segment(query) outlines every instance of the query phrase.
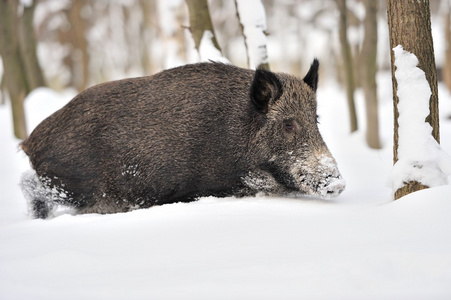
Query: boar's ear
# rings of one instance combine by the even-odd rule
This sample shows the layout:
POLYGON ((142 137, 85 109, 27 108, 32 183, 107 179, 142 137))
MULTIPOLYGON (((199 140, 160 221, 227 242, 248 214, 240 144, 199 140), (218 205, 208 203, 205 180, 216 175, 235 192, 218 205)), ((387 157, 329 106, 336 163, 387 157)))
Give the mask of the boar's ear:
POLYGON ((319 63, 317 59, 315 58, 308 72, 304 78, 303 79, 303 80, 306 84, 312 88, 312 90, 316 92, 318 83, 318 73, 319 63))
POLYGON ((269 104, 274 102, 281 96, 282 92, 282 85, 277 76, 273 73, 264 69, 257 69, 255 73, 251 87, 250 96, 252 101, 258 110, 263 113, 267 113, 269 104))

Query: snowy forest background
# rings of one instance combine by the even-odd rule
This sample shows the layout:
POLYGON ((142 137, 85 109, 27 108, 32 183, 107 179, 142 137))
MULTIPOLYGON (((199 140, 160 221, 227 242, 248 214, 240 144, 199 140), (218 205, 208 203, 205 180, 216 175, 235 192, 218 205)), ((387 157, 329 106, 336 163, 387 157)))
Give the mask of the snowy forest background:
MULTIPOLYGON (((77 1, 35 0, 34 23, 38 57, 48 85, 57 91, 72 86, 79 92, 94 84, 126 77, 146 75, 183 64, 196 62, 200 59, 189 30, 189 17, 186 3, 181 0, 157 1, 130 0, 112 1, 97 1, 81 0, 77 1)), ((316 1, 312 0, 284 1, 263 0, 263 4, 266 11, 269 59, 272 69, 299 75, 303 73, 314 57, 318 57, 322 64, 324 76, 341 79, 342 60, 339 37, 339 14, 335 0, 316 1)), ((211 0, 209 5, 216 36, 225 57, 237 66, 248 67, 247 56, 234 1, 211 0)), ((449 13, 448 1, 432 0, 431 9, 436 63, 441 74, 446 65, 447 41, 449 34, 445 29, 449 13)), ((347 0, 348 38, 353 52, 356 70, 363 39, 363 24, 365 13, 363 1, 347 0)), ((378 15, 378 65, 380 71, 387 71, 390 67, 385 1, 379 1, 378 15)))
MULTIPOLYGON (((304 75, 315 56, 321 64, 318 94, 319 127, 347 182, 346 190, 336 199, 330 201, 260 197, 239 199, 204 198, 189 204, 178 203, 124 214, 74 216, 67 214, 48 220, 33 220, 28 215, 25 201, 18 186, 21 173, 29 168, 27 157, 17 149, 20 139, 14 138, 10 103, 2 76, 0 117, 0 299, 345 299, 449 299, 451 295, 451 185, 419 191, 394 202, 391 189, 386 186, 393 164, 393 101, 390 68, 390 54, 385 1, 378 1, 377 26, 377 83, 380 145, 376 150, 367 145, 365 99, 361 84, 361 54, 364 38, 365 1, 347 0, 348 39, 351 46, 356 84, 355 97, 358 129, 352 133, 347 100, 339 34, 339 11, 335 0, 263 0, 266 16, 269 65, 273 71, 304 75)), ((189 27, 189 16, 185 0, 122 0, 108 1, 86 0, 34 0, 34 26, 38 55, 45 86, 31 90, 24 102, 28 134, 42 120, 69 101, 77 93, 97 83, 134 76, 149 75, 167 68, 200 61, 189 27)), ((451 4, 449 0, 431 0, 432 29, 439 85, 441 147, 451 154, 451 85, 450 22, 451 4)), ((236 13, 234 1, 209 0, 210 12, 218 42, 225 57, 236 66, 249 67, 245 44, 236 13)))
MULTIPOLYGON (((75 87, 79 92, 94 84, 126 77, 147 75, 182 64, 198 62, 200 58, 195 48, 189 28, 189 16, 185 2, 181 0, 157 1, 130 0, 112 1, 89 1, 41 0, 36 2, 34 21, 36 39, 38 43, 38 56, 48 85, 57 91, 69 87, 75 87)), ((266 12, 269 60, 273 70, 302 75, 314 57, 318 57, 323 68, 321 75, 341 79, 341 52, 338 31, 339 15, 335 1, 329 0, 318 1, 312 0, 284 1, 262 0, 266 12)), ((237 15, 234 1, 210 0, 209 5, 216 36, 224 55, 235 65, 248 68, 246 50, 237 15)), ((447 33, 445 29, 446 21, 449 16, 448 1, 432 0, 431 5, 432 21, 436 62, 440 74, 445 65, 447 33)), ((348 0, 348 38, 352 48, 354 58, 357 62, 363 40, 363 25, 365 10, 362 1, 348 0)), ((378 63, 380 71, 386 71, 390 69, 388 38, 385 1, 380 1, 378 12, 378 63)))
MULTIPOLYGON (((34 79, 28 80, 27 94, 35 87, 45 85, 56 91, 71 89, 80 92, 92 85, 121 78, 148 75, 169 68, 208 59, 201 57, 195 46, 190 25, 188 6, 181 0, 157 1, 138 0, 104 1, 91 1, 87 0, 69 1, 46 0, 34 1, 11 1, 23 4, 17 5, 18 17, 13 21, 18 23, 17 38, 19 42, 33 38, 28 31, 34 30, 35 43, 26 42, 21 51, 24 62, 35 46, 40 70, 26 68, 25 73, 32 74, 34 79), (30 16, 33 20, 30 29, 27 20, 30 16)), ((306 0, 290 1, 263 0, 265 10, 268 59, 271 70, 303 76, 313 58, 317 57, 321 64, 320 86, 328 79, 333 79, 345 88, 347 84, 347 61, 343 59, 343 42, 340 37, 340 31, 346 30, 351 56, 353 86, 357 92, 362 91, 367 53, 364 48, 365 30, 372 36, 370 48, 376 47, 378 75, 390 71, 390 52, 385 1, 377 1, 377 11, 366 13, 365 1, 358 0, 338 1, 329 0, 317 1, 306 0), (376 28, 365 29, 365 16, 370 13, 376 13, 376 28), (339 4, 346 3, 346 29, 341 26, 339 4)), ((224 56, 234 65, 255 68, 249 61, 245 42, 235 1, 210 0, 209 9, 216 38, 224 56)), ((432 0, 430 4, 436 63, 439 79, 451 91, 450 8, 449 0, 432 0)), ((354 131, 358 125, 365 126, 365 117, 357 121, 351 112, 350 131, 354 131)), ((4 103, 8 96, 5 80, 2 76, 0 102, 4 103)), ((381 148, 379 141, 368 143, 373 148, 381 148)), ((0 76, 4 73, 0 64, 0 76)))

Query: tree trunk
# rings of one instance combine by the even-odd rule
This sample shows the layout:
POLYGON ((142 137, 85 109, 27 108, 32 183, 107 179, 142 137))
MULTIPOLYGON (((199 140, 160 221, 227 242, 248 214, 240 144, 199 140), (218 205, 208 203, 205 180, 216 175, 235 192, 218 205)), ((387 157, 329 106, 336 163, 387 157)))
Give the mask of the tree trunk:
MULTIPOLYGON (((398 45, 402 45, 405 50, 412 53, 417 56, 419 62, 417 67, 424 71, 432 93, 429 102, 429 107, 430 113, 426 120, 432 126, 432 135, 439 144, 439 126, 438 97, 437 78, 431 30, 430 13, 429 1, 406 0, 402 1, 394 0, 387 0, 387 9, 390 43, 390 49, 392 49, 398 45)), ((395 75, 394 56, 394 52, 391 50, 391 63, 394 109, 394 144, 393 153, 394 163, 398 162, 398 130, 399 126, 398 121, 399 114, 397 106, 399 102, 397 94, 398 87, 395 75)), ((417 182, 408 182, 404 187, 395 192, 395 200, 409 193, 425 188, 425 186, 417 182)))
POLYGON ((152 23, 151 19, 153 14, 156 10, 156 4, 152 1, 143 0, 139 0, 139 6, 143 13, 143 20, 140 27, 140 36, 142 40, 140 44, 140 51, 142 67, 146 75, 152 73, 152 62, 150 53, 151 49, 150 41, 152 41, 151 33, 152 23))
MULTIPOLYGON (((248 52, 248 46, 246 41, 246 37, 244 33, 244 27, 240 20, 240 17, 238 9, 238 5, 237 0, 235 0, 236 16, 238 20, 240 31, 242 36, 244 40, 244 44, 246 49, 246 52, 248 52)), ((247 65, 249 68, 250 64, 250 58, 248 54, 247 56, 247 65)))
POLYGON ((253 2, 254 5, 259 7, 253 7, 254 11, 249 11, 247 7, 243 9, 243 2, 250 0, 235 0, 235 5, 242 35, 243 35, 246 49, 248 56, 248 67, 254 68, 270 70, 268 59, 266 36, 266 16, 264 7, 262 1, 253 2))
POLYGON ((377 67, 377 22, 378 0, 365 0, 364 4, 366 13, 364 23, 365 35, 360 56, 362 68, 362 73, 361 82, 365 96, 366 106, 366 116, 367 120, 366 137, 367 143, 370 148, 379 149, 381 146, 379 136, 377 85, 376 81, 377 67))
POLYGON ((346 0, 336 0, 340 15, 339 24, 339 33, 344 70, 346 85, 348 103, 350 120, 350 127, 352 133, 358 129, 357 120, 354 97, 355 85, 353 68, 351 48, 350 47, 347 36, 347 11, 346 0))
POLYGON ((29 92, 34 89, 38 87, 45 86, 45 81, 41 67, 40 67, 37 55, 37 48, 33 25, 34 13, 36 5, 36 1, 33 1, 31 5, 23 7, 23 13, 19 20, 19 42, 23 64, 25 68, 25 73, 27 77, 29 92))
POLYGON ((72 48, 68 56, 65 60, 66 64, 71 71, 71 85, 75 87, 80 92, 84 90, 88 87, 89 79, 89 61, 90 59, 88 49, 88 42, 86 38, 87 27, 87 23, 82 16, 82 11, 88 1, 85 0, 72 1, 70 8, 65 11, 67 19, 70 24, 70 30, 65 31, 62 33, 61 39, 63 44, 69 43, 72 48))
POLYGON ((447 10, 445 14, 445 40, 446 44, 445 57, 445 64, 443 70, 443 78, 446 85, 449 91, 451 92, 451 3, 448 3, 446 8, 447 10))
MULTIPOLYGON (((4 74, 3 74, 0 80, 0 105, 4 105, 6 102, 6 91, 5 82, 5 78, 4 74)), ((1 53, 0 56, 1 58, 1 53)))
POLYGON ((222 52, 220 47, 215 37, 215 32, 212 24, 208 6, 207 0, 185 0, 188 7, 190 19, 190 28, 195 44, 196 49, 199 50, 201 40, 203 36, 205 31, 209 31, 213 34, 212 41, 215 48, 222 52))
POLYGON ((27 133, 24 106, 24 100, 29 89, 23 64, 20 55, 20 51, 18 38, 18 22, 19 20, 17 15, 18 1, 10 0, 0 0, 0 53, 3 63, 5 84, 9 94, 12 109, 14 133, 17 138, 24 139, 27 137, 27 133))
POLYGON ((401 188, 396 191, 395 190, 394 199, 396 200, 404 196, 417 191, 424 189, 429 188, 429 187, 422 184, 416 181, 412 181, 407 183, 401 188))

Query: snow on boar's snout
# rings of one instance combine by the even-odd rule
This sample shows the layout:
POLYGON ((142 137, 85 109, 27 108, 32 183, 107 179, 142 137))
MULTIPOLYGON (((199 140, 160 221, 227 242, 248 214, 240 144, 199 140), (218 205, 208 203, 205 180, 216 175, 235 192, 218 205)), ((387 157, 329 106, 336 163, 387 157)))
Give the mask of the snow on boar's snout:
POLYGON ((316 155, 309 159, 305 167, 301 163, 299 168, 295 166, 292 172, 298 175, 299 186, 299 190, 308 195, 316 196, 327 199, 338 196, 345 188, 345 182, 340 173, 334 158, 328 153, 321 153, 323 154, 316 155))
POLYGON ((28 156, 34 171, 26 173, 22 181, 22 187, 33 217, 46 218, 60 205, 67 206, 77 213, 117 213, 160 204, 191 201, 204 196, 251 196, 261 193, 279 196, 303 194, 330 197, 338 195, 344 188, 344 183, 333 159, 322 139, 317 127, 316 104, 316 92, 318 77, 318 62, 316 59, 304 79, 289 75, 262 70, 248 70, 220 63, 205 63, 182 66, 145 77, 120 80, 95 86, 78 95, 64 107, 42 122, 20 146, 28 156))

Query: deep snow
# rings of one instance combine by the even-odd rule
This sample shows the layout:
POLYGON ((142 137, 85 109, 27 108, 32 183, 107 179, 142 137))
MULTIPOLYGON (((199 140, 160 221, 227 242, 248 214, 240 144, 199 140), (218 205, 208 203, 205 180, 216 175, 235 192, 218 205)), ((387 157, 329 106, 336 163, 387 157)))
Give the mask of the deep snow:
MULTIPOLYGON (((391 131, 393 122, 391 114, 391 84, 388 74, 379 74, 378 81, 380 90, 381 134, 385 147, 378 151, 368 149, 364 144, 364 131, 349 135, 345 94, 334 82, 321 82, 318 93, 320 129, 347 182, 347 188, 337 199, 326 201, 309 199, 265 198, 206 198, 187 204, 179 203, 114 215, 62 215, 50 220, 33 220, 28 217, 25 201, 18 187, 21 172, 28 168, 27 158, 17 147, 18 141, 12 137, 10 110, 8 106, 0 106, 0 164, 0 299, 288 299, 451 299, 451 185, 424 190, 392 202, 390 189, 384 186, 392 166, 391 131)), ((74 94, 59 95, 44 88, 34 92, 26 101, 30 127, 34 126, 44 117, 68 101, 74 94)), ((451 122, 444 117, 451 114, 451 96, 440 86, 442 149, 451 154, 451 122)), ((359 114, 364 111, 361 91, 356 94, 359 114)))

